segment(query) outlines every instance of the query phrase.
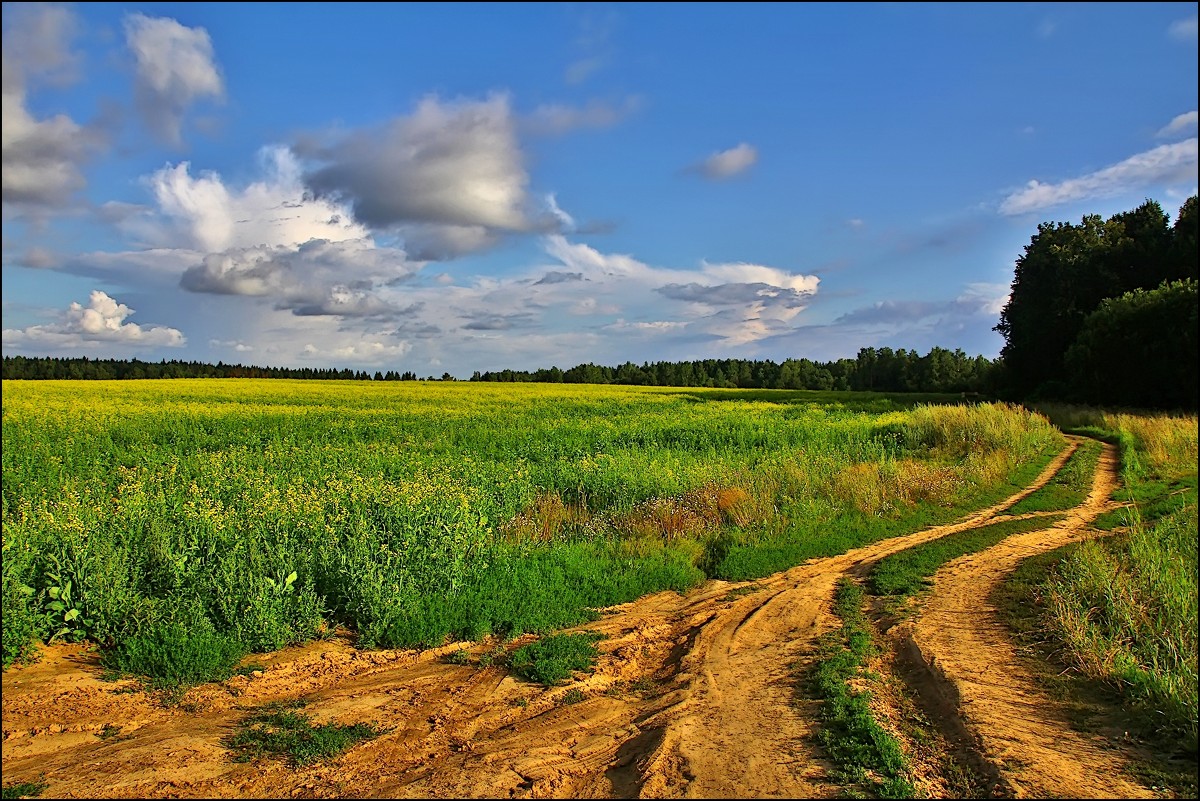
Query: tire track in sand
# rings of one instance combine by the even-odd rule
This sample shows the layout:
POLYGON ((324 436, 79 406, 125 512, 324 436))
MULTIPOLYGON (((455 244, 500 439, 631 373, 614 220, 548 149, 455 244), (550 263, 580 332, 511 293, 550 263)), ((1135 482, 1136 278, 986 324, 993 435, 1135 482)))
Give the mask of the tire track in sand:
POLYGON ((1039 683, 1020 665, 1012 639, 988 596, 1028 556, 1095 536, 1087 527, 1099 514, 1117 506, 1110 498, 1119 481, 1117 448, 1106 444, 1097 466, 1090 495, 1063 520, 1047 529, 1013 536, 990 548, 945 564, 935 576, 932 590, 909 636, 934 677, 935 689, 957 714, 980 755, 996 771, 1000 794, 1011 797, 1106 798, 1150 798, 1162 795, 1133 782, 1122 770, 1128 759, 1101 738, 1072 730, 1063 707, 1040 690, 1039 683))

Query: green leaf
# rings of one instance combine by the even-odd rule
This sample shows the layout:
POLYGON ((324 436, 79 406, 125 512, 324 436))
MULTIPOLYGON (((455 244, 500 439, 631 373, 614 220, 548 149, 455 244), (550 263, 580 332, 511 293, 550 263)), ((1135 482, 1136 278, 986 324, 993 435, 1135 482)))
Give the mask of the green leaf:
POLYGON ((69 622, 79 617, 80 612, 77 608, 73 608, 66 612, 63 618, 64 622, 69 622))

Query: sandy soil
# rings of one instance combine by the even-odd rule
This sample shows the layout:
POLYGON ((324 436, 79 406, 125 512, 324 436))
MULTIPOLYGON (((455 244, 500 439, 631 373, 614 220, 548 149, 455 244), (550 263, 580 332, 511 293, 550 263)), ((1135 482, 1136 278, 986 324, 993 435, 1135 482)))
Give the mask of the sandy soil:
MULTIPOLYGON (((96 654, 78 646, 53 646, 34 664, 3 673, 3 782, 43 781, 52 797, 574 797, 831 798, 840 790, 826 778, 829 766, 812 741, 817 708, 796 696, 795 666, 810 656, 820 635, 836 624, 829 607, 837 579, 912 545, 990 522, 1049 480, 1078 445, 1073 441, 1030 486, 999 504, 959 521, 806 564, 755 582, 710 582, 688 594, 660 593, 609 610, 585 628, 605 634, 597 670, 578 681, 548 689, 519 680, 499 668, 449 664, 444 657, 464 646, 481 655, 495 643, 457 644, 429 651, 359 651, 341 637, 256 657, 262 673, 193 689, 177 707, 165 707, 131 681, 103 682, 96 654), (328 762, 296 769, 276 761, 234 762, 222 743, 251 707, 299 697, 317 722, 374 723, 390 730, 328 762), (582 692, 583 700, 568 704, 570 691, 582 692)), ((1005 796, 1142 797, 1152 793, 1122 777, 1120 757, 1070 730, 1030 678, 1021 674, 1011 645, 986 601, 986 591, 1024 556, 1086 535, 1086 523, 1105 507, 1116 479, 1114 453, 1106 449, 1091 498, 1055 528, 1011 538, 987 552, 960 560, 938 574, 935 592, 907 639, 916 655, 935 667, 931 681, 974 738, 983 761, 996 765, 996 790, 1005 796)))

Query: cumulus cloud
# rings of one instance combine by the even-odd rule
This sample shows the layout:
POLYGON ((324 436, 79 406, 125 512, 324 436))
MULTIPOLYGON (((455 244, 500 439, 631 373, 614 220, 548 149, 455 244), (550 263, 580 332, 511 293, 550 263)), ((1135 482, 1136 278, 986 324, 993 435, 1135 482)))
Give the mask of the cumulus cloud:
POLYGON ((407 279, 421 267, 409 261, 404 250, 377 246, 369 239, 336 241, 312 240, 298 246, 288 246, 237 248, 209 254, 182 274, 179 285, 189 292, 266 297, 274 300, 278 309, 287 309, 300 316, 384 317, 402 314, 404 310, 382 299, 376 291, 380 286, 407 279))
POLYGON ((61 85, 73 82, 77 78, 81 59, 79 54, 71 49, 71 43, 78 31, 79 23, 74 13, 66 7, 41 3, 37 4, 14 4, 5 10, 6 22, 10 22, 4 38, 4 56, 17 64, 26 75, 34 75, 42 80, 61 85))
POLYGON ((219 174, 205 171, 193 177, 189 161, 166 166, 144 179, 157 204, 157 219, 136 215, 133 223, 124 223, 125 229, 159 245, 185 243, 188 248, 209 252, 219 252, 227 249, 259 246, 298 245, 313 239, 333 241, 363 239, 368 230, 354 222, 347 208, 328 199, 305 196, 298 161, 286 147, 270 146, 259 151, 259 166, 262 178, 242 188, 229 189, 219 174))
POLYGON ((155 18, 136 13, 125 18, 126 43, 136 59, 135 102, 144 122, 154 135, 169 144, 177 146, 183 143, 181 129, 184 115, 193 102, 204 97, 222 99, 224 95, 223 81, 215 62, 211 39, 204 28, 189 28, 170 18, 155 18))
POLYGON ((1113 196, 1142 189, 1160 183, 1195 183, 1197 173, 1197 137, 1192 138, 1177 143, 1165 144, 1135 155, 1119 163, 1086 175, 1056 183, 1043 183, 1033 179, 1022 189, 1008 195, 1000 205, 1001 214, 1014 215, 1037 211, 1068 202, 1113 196))
POLYGON ((743 142, 732 148, 714 153, 689 169, 711 179, 727 179, 742 173, 749 169, 758 160, 758 152, 753 146, 743 142))
POLYGON ((1173 39, 1177 41, 1188 42, 1196 42, 1198 33, 1198 19, 1196 14, 1189 17, 1174 21, 1168 26, 1168 35, 1173 39))
POLYGON ((48 249, 40 247, 30 247, 18 258, 17 263, 22 266, 34 269, 51 269, 60 266, 60 260, 58 256, 48 249))
POLYGON ((413 259, 421 261, 447 261, 493 247, 500 238, 499 232, 482 225, 443 225, 426 224, 401 226, 397 229, 413 259))
POLYGON ((124 321, 135 312, 100 290, 91 291, 88 307, 73 301, 58 323, 30 326, 24 329, 4 329, 3 344, 7 347, 34 347, 64 350, 112 345, 140 347, 180 347, 186 344, 186 338, 178 329, 162 326, 143 327, 135 323, 124 321))
MULTIPOLYGON (((587 283, 558 282, 544 289, 584 294, 595 302, 586 309, 572 308, 575 313, 592 309, 612 314, 638 306, 656 318, 632 322, 686 322, 687 334, 714 337, 729 345, 747 344, 789 325, 816 294, 820 280, 817 276, 791 273, 772 267, 747 263, 701 263, 699 269, 687 270, 652 267, 624 254, 604 254, 582 243, 571 243, 560 235, 549 235, 543 240, 547 252, 557 258, 567 269, 559 271, 578 275, 587 283), (666 310, 655 296, 679 303, 677 320, 663 320, 666 310)), ((551 294, 544 299, 552 303, 556 296, 551 294)))
POLYGON ((1194 110, 1177 116, 1169 123, 1157 132, 1156 136, 1159 138, 1172 138, 1180 135, 1193 134, 1197 131, 1198 116, 1198 112, 1194 110))
MULTIPOLYGON (((38 120, 27 108, 27 84, 32 78, 63 83, 73 76, 78 59, 68 46, 77 24, 72 12, 57 6, 15 6, 12 11, 12 22, 4 31, 2 62, 2 118, 0 125, 0 149, 2 153, 2 195, 5 215, 44 214, 68 205, 75 193, 87 184, 81 168, 102 144, 102 137, 95 131, 80 125, 63 113, 38 120)), ((9 22, 10 11, 6 8, 4 21, 9 22)))
POLYGON ((532 227, 526 211, 528 177, 507 96, 495 95, 484 101, 443 102, 434 96, 422 100, 412 115, 394 120, 378 129, 358 131, 326 147, 299 147, 302 155, 324 165, 305 174, 306 185, 318 196, 348 203, 357 221, 376 229, 392 229, 415 224, 467 228, 481 227, 490 233, 524 231, 532 227))

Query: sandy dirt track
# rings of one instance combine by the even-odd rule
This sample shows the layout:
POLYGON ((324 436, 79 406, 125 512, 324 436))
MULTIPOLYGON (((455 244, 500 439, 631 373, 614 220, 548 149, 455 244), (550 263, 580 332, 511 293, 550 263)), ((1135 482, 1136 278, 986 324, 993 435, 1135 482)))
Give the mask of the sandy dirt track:
MULTIPOLYGON (((426 651, 358 651, 339 637, 258 657, 262 674, 193 689, 179 707, 165 708, 131 681, 102 682, 96 656, 77 646, 51 646, 34 665, 10 669, 3 676, 3 782, 44 780, 52 797, 701 797, 708 798, 835 797, 840 789, 825 778, 829 767, 810 738, 817 721, 815 704, 797 699, 794 665, 811 654, 820 635, 837 624, 829 610, 836 581, 906 547, 1000 519, 1006 509, 1047 482, 1079 445, 1074 439, 1028 488, 996 505, 958 521, 799 566, 755 582, 710 582, 685 596, 667 591, 610 609, 585 628, 605 634, 597 671, 568 685, 545 689, 510 676, 501 668, 448 664, 444 657, 463 644, 426 651), (234 763, 222 743, 250 707, 302 697, 316 721, 373 722, 391 730, 326 763, 296 769, 274 761, 234 763), (584 700, 565 703, 571 690, 582 692, 584 700)), ((1119 759, 1066 736, 1065 725, 1015 666, 1015 657, 980 588, 1003 577, 1024 556, 1086 535, 1086 523, 1105 507, 1116 480, 1115 453, 1107 449, 1089 500, 1054 528, 1012 538, 983 554, 965 558, 939 573, 933 594, 910 636, 974 736, 983 758, 1000 766, 1006 795, 1146 797, 1150 792, 1121 778, 1119 759)), ((478 655, 493 645, 467 644, 478 655)))

